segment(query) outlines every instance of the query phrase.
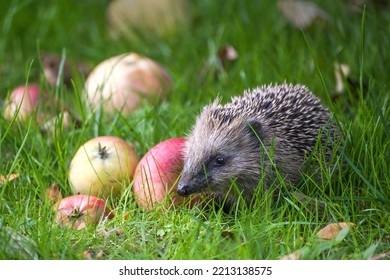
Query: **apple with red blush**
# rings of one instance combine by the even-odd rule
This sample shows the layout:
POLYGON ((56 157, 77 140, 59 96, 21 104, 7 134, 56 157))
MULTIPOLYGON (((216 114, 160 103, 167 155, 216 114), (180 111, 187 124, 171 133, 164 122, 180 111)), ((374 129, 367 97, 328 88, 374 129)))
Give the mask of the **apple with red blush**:
POLYGON ((111 212, 106 204, 105 200, 94 196, 84 195, 74 195, 67 197, 63 198, 53 205, 53 209, 56 213, 56 217, 55 222, 61 226, 75 229, 80 230, 87 227, 89 225, 95 225, 105 218, 111 218, 111 212))
POLYGON ((14 118, 21 121, 26 121, 30 117, 36 113, 40 98, 41 93, 40 88, 37 84, 28 84, 19 86, 13 89, 10 95, 4 104, 3 112, 5 119, 10 120, 14 118))
POLYGON ((78 194, 93 195, 105 199, 110 196, 115 197, 119 196, 122 192, 125 184, 130 182, 133 177, 135 169, 139 160, 138 157, 131 144, 122 139, 114 136, 100 136, 91 139, 79 147, 71 161, 69 172, 69 181, 74 194, 78 194))
POLYGON ((86 103, 88 107, 95 111, 100 109, 109 115, 119 112, 124 115, 128 115, 141 106, 143 100, 151 100, 155 99, 159 100, 164 99, 171 87, 171 79, 166 70, 154 60, 136 53, 128 53, 108 58, 97 65, 88 76, 85 85, 85 93, 86 103))
POLYGON ((148 211, 164 203, 168 203, 168 206, 171 205, 177 206, 183 203, 187 202, 191 199, 197 200, 197 197, 184 198, 177 195, 176 193, 177 183, 183 167, 183 151, 186 139, 184 138, 171 138, 159 143, 151 148, 140 160, 135 171, 133 186, 133 193, 134 191, 136 201, 141 208, 148 211))

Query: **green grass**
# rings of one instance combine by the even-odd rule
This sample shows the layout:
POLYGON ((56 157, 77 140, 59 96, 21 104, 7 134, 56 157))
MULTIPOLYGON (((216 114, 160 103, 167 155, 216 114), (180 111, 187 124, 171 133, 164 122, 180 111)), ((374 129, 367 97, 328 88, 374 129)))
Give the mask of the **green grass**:
POLYGON ((58 128, 55 137, 50 140, 33 119, 29 123, 10 122, 0 116, 0 174, 21 173, 17 179, 0 185, 0 259, 81 259, 85 250, 103 251, 103 259, 275 259, 301 249, 304 259, 366 259, 390 251, 390 115, 389 96, 390 50, 389 8, 377 8, 369 1, 365 12, 351 9, 344 1, 316 1, 329 15, 329 22, 315 25, 304 31, 292 27, 281 15, 274 1, 193 1, 193 23, 190 31, 184 30, 165 38, 146 37, 136 41, 110 39, 105 28, 105 11, 108 1, 58 1, 54 2, 11 0, 0 3, 0 106, 13 87, 35 81, 48 93, 70 102, 72 110, 81 120, 80 127, 70 130, 58 128), (243 207, 229 214, 213 209, 183 208, 145 212, 138 208, 130 189, 120 199, 110 200, 118 212, 115 218, 80 231, 66 229, 55 226, 52 208, 45 195, 48 186, 57 181, 64 196, 72 194, 67 179, 70 160, 81 144, 98 135, 114 135, 133 143, 140 157, 152 146, 165 139, 186 136, 202 107, 219 95, 224 101, 248 88, 263 84, 285 82, 306 84, 333 111, 345 141, 338 164, 340 169, 332 176, 326 168, 321 172, 322 180, 316 181, 307 176, 301 191, 308 195, 317 197, 328 204, 323 214, 309 210, 291 193, 282 194, 275 203, 271 191, 260 190, 254 209, 243 207), (137 52, 153 58, 167 68, 174 80, 174 89, 162 104, 146 104, 129 118, 119 116, 110 120, 103 115, 91 119, 87 117, 88 111, 77 105, 77 96, 82 95, 83 77, 75 79, 73 88, 60 87, 52 88, 40 76, 42 70, 39 60, 41 51, 50 51, 94 65, 106 58, 124 52, 137 52), (212 59, 218 48, 231 43, 239 52, 239 59, 227 69, 226 74, 214 79, 213 63, 203 79, 198 78, 205 61, 212 59), (335 98, 334 65, 336 61, 348 64, 356 86, 347 87, 345 94, 335 98), (319 229, 333 222, 351 222, 357 225, 330 242, 316 242, 315 234, 319 229))

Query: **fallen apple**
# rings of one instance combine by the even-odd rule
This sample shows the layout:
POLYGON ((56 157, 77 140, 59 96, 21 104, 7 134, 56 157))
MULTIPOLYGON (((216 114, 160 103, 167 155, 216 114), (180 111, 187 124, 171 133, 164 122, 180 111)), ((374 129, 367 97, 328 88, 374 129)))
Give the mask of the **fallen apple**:
POLYGON ((75 229, 80 230, 90 225, 96 224, 103 219, 110 216, 110 211, 106 204, 104 200, 94 196, 82 195, 75 195, 63 198, 53 205, 53 210, 56 211, 56 223, 62 226, 75 229))
POLYGON ((70 163, 69 178, 70 184, 72 189, 75 194, 82 194, 98 196, 104 199, 110 196, 118 196, 122 191, 124 183, 131 180, 134 174, 135 169, 139 160, 137 155, 130 144, 120 138, 112 136, 101 136, 92 139, 83 144, 77 151, 70 163))
POLYGON ((137 202, 140 207, 148 211, 152 209, 156 206, 165 202, 172 202, 174 206, 175 206, 188 201, 193 198, 184 198, 177 195, 176 192, 177 182, 183 166, 183 155, 182 151, 185 143, 185 138, 171 138, 160 143, 151 148, 143 157, 138 164, 134 174, 133 191, 137 202))
POLYGON ((140 106, 143 98, 150 100, 154 98, 161 99, 165 97, 167 92, 171 87, 171 80, 164 68, 154 61, 146 57, 141 56, 135 53, 129 53, 110 58, 102 62, 95 67, 86 80, 85 90, 86 104, 93 110, 97 110, 101 107, 104 112, 111 114, 116 112, 120 112, 124 115, 128 115, 140 106))
POLYGON ((108 33, 115 39, 123 37, 130 40, 134 40, 149 36, 157 37, 171 36, 181 30, 187 29, 192 21, 191 2, 187 0, 115 0, 110 2, 107 8, 108 33))
POLYGON ((13 89, 8 99, 5 103, 3 113, 6 120, 12 120, 16 116, 16 120, 24 121, 31 117, 36 112, 40 98, 40 87, 36 84, 29 84, 27 85, 22 85, 17 87, 13 89))

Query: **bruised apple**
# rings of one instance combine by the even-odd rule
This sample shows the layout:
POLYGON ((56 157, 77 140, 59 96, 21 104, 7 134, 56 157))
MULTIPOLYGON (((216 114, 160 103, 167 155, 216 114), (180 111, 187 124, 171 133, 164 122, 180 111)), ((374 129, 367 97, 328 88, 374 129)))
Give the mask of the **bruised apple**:
POLYGON ((162 203, 168 198, 176 206, 180 203, 184 202, 184 198, 180 197, 176 194, 177 182, 183 167, 183 155, 182 151, 185 143, 185 138, 171 138, 160 143, 151 148, 142 158, 136 168, 134 177, 133 190, 138 205, 145 210, 149 210, 162 203))
POLYGON ((55 204, 54 203, 53 209, 56 213, 56 223, 63 226, 80 230, 84 228, 88 225, 96 224, 101 220, 107 217, 110 217, 110 211, 103 199, 94 196, 82 195, 74 195, 67 197, 63 198, 55 204))
POLYGON ((27 85, 22 85, 15 88, 11 93, 8 100, 4 103, 4 109, 3 113, 6 120, 12 120, 17 114, 16 119, 21 121, 25 121, 36 112, 40 98, 40 87, 36 84, 31 84, 27 85))
POLYGON ((136 167, 138 162, 138 157, 130 144, 120 138, 112 136, 101 136, 92 139, 83 144, 77 151, 70 163, 69 178, 70 184, 74 194, 83 194, 97 196, 104 199, 110 196, 118 196, 122 191, 123 183, 132 179, 136 167))
POLYGON ((153 60, 135 53, 129 53, 112 57, 98 64, 89 75, 86 81, 85 88, 86 104, 94 110, 101 108, 105 112, 109 114, 120 112, 124 115, 128 115, 140 106, 143 99, 160 99, 164 98, 171 85, 170 77, 163 67, 153 60))

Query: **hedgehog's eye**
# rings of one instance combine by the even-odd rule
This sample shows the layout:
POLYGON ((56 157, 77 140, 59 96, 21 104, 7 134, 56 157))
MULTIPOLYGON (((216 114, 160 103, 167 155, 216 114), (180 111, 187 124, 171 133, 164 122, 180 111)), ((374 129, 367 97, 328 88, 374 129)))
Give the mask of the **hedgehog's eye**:
POLYGON ((221 166, 225 164, 226 162, 226 161, 225 157, 221 156, 218 156, 217 158, 216 156, 215 163, 217 166, 221 166))

